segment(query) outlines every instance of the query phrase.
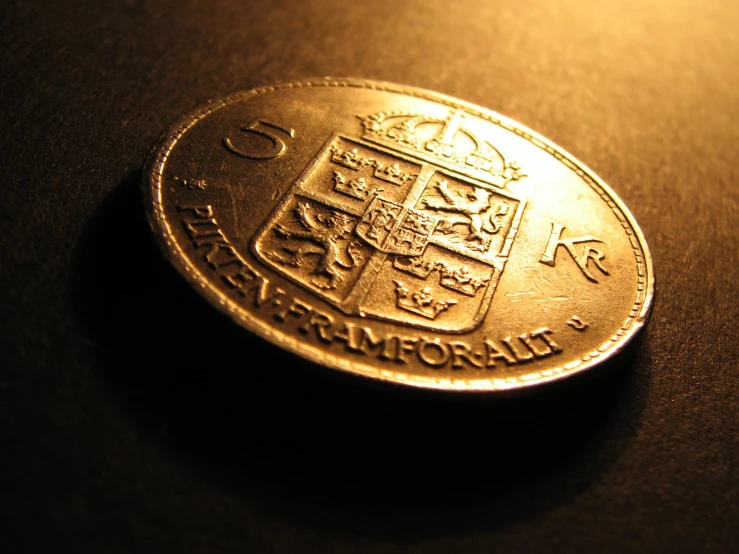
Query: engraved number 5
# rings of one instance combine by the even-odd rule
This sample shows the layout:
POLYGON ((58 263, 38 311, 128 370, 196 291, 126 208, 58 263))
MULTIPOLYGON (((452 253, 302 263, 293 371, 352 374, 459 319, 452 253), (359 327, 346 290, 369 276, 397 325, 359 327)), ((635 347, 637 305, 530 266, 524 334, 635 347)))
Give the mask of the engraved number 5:
POLYGON ((224 146, 233 153, 244 158, 262 160, 275 158, 283 154, 286 150, 286 146, 282 139, 275 135, 272 129, 280 131, 286 134, 292 139, 295 135, 295 131, 289 128, 285 128, 269 122, 261 120, 255 120, 248 125, 241 128, 241 132, 248 133, 254 133, 264 137, 273 143, 272 149, 265 152, 253 152, 242 150, 233 144, 230 138, 224 137, 223 142, 224 146), (257 128, 261 126, 262 130, 257 128))

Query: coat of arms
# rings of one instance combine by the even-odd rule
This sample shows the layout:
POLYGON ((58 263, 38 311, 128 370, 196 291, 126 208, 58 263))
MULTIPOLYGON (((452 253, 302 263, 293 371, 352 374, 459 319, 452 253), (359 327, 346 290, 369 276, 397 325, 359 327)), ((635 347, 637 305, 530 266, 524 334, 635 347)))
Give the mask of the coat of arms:
POLYGON ((286 195, 253 240, 253 250, 264 263, 347 314, 370 317, 437 331, 457 333, 467 332, 479 324, 486 313, 509 254, 526 203, 504 190, 507 183, 522 176, 517 165, 507 160, 500 151, 465 127, 465 115, 460 109, 445 113, 441 107, 439 115, 398 112, 381 113, 360 118, 364 132, 360 138, 337 134, 331 137, 286 195))

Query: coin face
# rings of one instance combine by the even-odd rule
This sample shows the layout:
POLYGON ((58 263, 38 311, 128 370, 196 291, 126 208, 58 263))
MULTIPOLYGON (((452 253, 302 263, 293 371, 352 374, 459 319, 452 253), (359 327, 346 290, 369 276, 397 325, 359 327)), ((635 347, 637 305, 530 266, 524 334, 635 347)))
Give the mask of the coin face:
POLYGON ((532 386, 586 370, 615 354, 642 328, 654 295, 652 261, 642 234, 628 210, 609 187, 570 154, 520 124, 481 107, 424 90, 372 81, 327 79, 260 88, 211 102, 178 120, 152 152, 144 175, 150 221, 164 252, 181 273, 214 304, 251 332, 323 366, 385 381, 437 389, 491 391, 532 386))

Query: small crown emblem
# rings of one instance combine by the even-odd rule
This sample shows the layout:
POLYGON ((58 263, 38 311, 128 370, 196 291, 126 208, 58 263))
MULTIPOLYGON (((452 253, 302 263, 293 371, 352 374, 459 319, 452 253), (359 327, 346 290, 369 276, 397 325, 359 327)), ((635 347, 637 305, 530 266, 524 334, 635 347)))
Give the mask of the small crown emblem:
POLYGON ((416 174, 406 173, 401 170, 398 164, 394 164, 390 166, 384 166, 380 163, 374 160, 373 160, 375 167, 374 176, 379 179, 393 184, 398 186, 402 186, 407 182, 412 180, 417 176, 416 174))
POLYGON ((349 180, 338 171, 333 170, 333 176, 334 190, 361 200, 366 200, 369 196, 377 194, 385 189, 380 188, 368 188, 368 184, 363 177, 349 180))
POLYGON ((467 267, 457 268, 453 269, 443 264, 440 264, 440 286, 459 292, 468 296, 474 297, 479 289, 486 285, 490 279, 487 278, 483 279, 475 278, 467 267))
POLYGON ((525 176, 516 162, 507 160, 499 150, 464 127, 463 122, 466 115, 462 110, 452 110, 443 118, 402 111, 382 112, 365 117, 359 117, 364 128, 364 138, 380 143, 387 143, 449 163, 468 172, 483 174, 485 180, 502 189, 511 181, 517 180, 525 176))
POLYGON ((393 267, 399 270, 410 274, 420 278, 425 279, 438 267, 436 262, 424 260, 422 256, 412 257, 396 256, 393 262, 393 267))
POLYGON ((400 281, 393 281, 396 286, 397 307, 422 316, 429 319, 435 319, 442 313, 458 303, 453 300, 442 301, 433 299, 430 288, 426 287, 420 290, 413 292, 409 289, 400 281))
POLYGON ((489 283, 489 278, 476 278, 467 266, 454 268, 442 262, 437 262, 426 260, 421 256, 412 257, 396 256, 393 262, 394 268, 422 279, 427 279, 433 271, 439 270, 439 284, 443 287, 471 297, 476 296, 477 292, 489 283))
POLYGON ((343 150, 339 148, 333 147, 331 149, 331 161, 335 163, 356 171, 362 168, 368 161, 359 154, 357 149, 347 150, 343 150))
POLYGON ((391 165, 385 165, 373 158, 365 158, 359 153, 357 149, 345 150, 332 146, 331 149, 331 161, 337 164, 348 168, 357 171, 366 166, 372 167, 374 177, 397 186, 401 186, 415 179, 418 175, 413 173, 403 172, 398 163, 391 165))

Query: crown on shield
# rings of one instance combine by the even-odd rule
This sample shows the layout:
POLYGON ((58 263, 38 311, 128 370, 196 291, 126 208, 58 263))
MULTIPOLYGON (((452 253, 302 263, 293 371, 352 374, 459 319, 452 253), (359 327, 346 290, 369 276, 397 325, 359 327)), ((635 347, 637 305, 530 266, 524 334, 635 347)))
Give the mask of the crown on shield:
POLYGON ((471 171, 483 175, 484 180, 500 188, 504 188, 508 183, 525 176, 516 162, 507 160, 501 152, 489 143, 464 127, 464 119, 467 115, 460 109, 450 111, 444 118, 403 111, 382 112, 360 118, 364 131, 364 138, 419 153, 454 165, 463 170, 471 171))

